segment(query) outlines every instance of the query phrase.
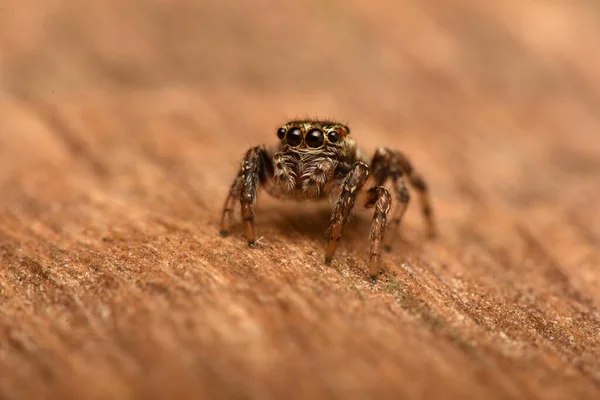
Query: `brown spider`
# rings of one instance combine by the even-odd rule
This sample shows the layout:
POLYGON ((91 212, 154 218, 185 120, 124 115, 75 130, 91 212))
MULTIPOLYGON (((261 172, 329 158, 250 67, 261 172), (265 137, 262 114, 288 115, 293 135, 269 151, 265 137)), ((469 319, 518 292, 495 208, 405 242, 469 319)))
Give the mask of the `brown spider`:
POLYGON ((331 121, 298 120, 288 122, 276 131, 280 142, 270 150, 260 146, 251 148, 246 154, 238 174, 232 185, 224 206, 221 225, 221 236, 228 236, 232 213, 237 202, 241 203, 241 210, 248 246, 253 247, 256 239, 254 216, 254 207, 259 187, 263 187, 272 196, 282 199, 307 200, 331 197, 336 198, 331 215, 325 259, 326 264, 331 262, 345 225, 349 221, 356 198, 368 181, 372 181, 366 193, 365 207, 375 209, 370 234, 370 250, 369 273, 372 278, 380 272, 379 261, 381 245, 385 238, 384 248, 389 251, 409 202, 409 193, 405 184, 404 176, 420 194, 421 206, 430 237, 435 236, 436 229, 426 184, 402 153, 384 148, 377 149, 370 165, 362 161, 362 156, 350 134, 350 129, 345 125, 331 121), (385 236, 386 224, 392 203, 390 192, 383 185, 390 179, 398 203, 392 218, 393 229, 385 236))

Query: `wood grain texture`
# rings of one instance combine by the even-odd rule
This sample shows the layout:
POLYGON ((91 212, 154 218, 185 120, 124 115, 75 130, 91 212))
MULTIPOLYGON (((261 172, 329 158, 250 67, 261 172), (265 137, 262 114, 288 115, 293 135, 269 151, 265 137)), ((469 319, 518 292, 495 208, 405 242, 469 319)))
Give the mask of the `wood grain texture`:
POLYGON ((559 399, 600 398, 600 96, 599 9, 595 2, 484 2, 472 0, 370 1, 111 1, 97 2, 25 0, 0 4, 0 398, 124 399, 145 398, 363 398, 559 399), (275 128, 287 119, 306 115, 333 118, 349 124, 368 155, 382 145, 405 151, 429 182, 442 236, 435 242, 426 241, 416 201, 409 208, 403 232, 393 252, 382 256, 388 272, 375 284, 367 279, 369 211, 361 211, 346 232, 331 267, 322 264, 329 206, 284 203, 260 196, 256 217, 259 240, 254 250, 246 246, 238 216, 230 238, 218 236, 221 207, 242 155, 251 146, 276 140, 275 128))

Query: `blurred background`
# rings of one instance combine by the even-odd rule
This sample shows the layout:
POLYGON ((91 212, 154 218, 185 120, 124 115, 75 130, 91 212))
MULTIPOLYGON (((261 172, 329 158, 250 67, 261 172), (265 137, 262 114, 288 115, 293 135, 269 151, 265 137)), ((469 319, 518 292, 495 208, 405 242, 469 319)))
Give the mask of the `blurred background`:
MULTIPOLYGON (((289 118, 307 116, 335 118, 351 125, 358 141, 369 151, 384 144, 406 151, 432 175, 438 190, 450 191, 470 180, 504 201, 558 199, 566 190, 554 190, 567 184, 586 198, 580 177, 598 174, 600 150, 598 104, 599 54, 593 51, 600 37, 600 9, 594 1, 528 1, 517 4, 468 1, 385 1, 375 4, 365 1, 134 1, 81 2, 52 0, 44 1, 2 2, 0 17, 0 81, 4 102, 24 102, 42 110, 43 117, 71 126, 76 148, 102 153, 101 146, 124 148, 133 136, 144 141, 186 135, 207 150, 207 155, 185 154, 174 156, 196 158, 199 172, 219 164, 231 175, 238 159, 249 146, 274 140, 274 127, 289 118), (454 173, 455 168, 478 173, 454 173), (517 198, 510 198, 509 190, 518 191, 517 198)), ((32 136, 5 110, 2 120, 2 136, 32 136)))
POLYGON ((0 0, 0 254, 6 268, 1 272, 0 375, 0 392, 32 398, 40 387, 85 396, 95 389, 111 398, 174 392, 236 396, 359 397, 402 393, 408 397, 454 394, 464 398, 494 394, 500 398, 596 394, 600 384, 599 305, 600 185, 600 1, 357 0, 103 0, 0 0), (326 117, 347 123, 368 155, 381 145, 404 151, 429 182, 442 234, 438 244, 424 244, 417 206, 409 210, 401 249, 385 257, 390 277, 373 285, 364 278, 367 218, 348 234, 338 253, 340 275, 320 263, 328 212, 314 214, 262 198, 256 216, 265 247, 248 254, 239 229, 227 240, 217 236, 221 207, 241 157, 250 146, 275 142, 276 127, 290 118, 326 117), (291 390, 301 377, 303 389, 291 390))

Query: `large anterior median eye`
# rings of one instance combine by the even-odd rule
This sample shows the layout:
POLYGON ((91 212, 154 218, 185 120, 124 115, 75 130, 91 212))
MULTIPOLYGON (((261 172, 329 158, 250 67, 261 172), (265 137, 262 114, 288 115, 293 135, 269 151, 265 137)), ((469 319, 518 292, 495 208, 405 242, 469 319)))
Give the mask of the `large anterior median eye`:
POLYGON ((308 146, 309 147, 314 148, 318 148, 322 146, 324 142, 324 137, 323 133, 319 130, 318 129, 315 129, 311 130, 306 134, 305 141, 308 146))
POLYGON ((302 142, 302 133, 300 129, 298 128, 293 128, 293 127, 288 130, 286 137, 286 140, 287 144, 293 147, 295 147, 301 144, 302 142))

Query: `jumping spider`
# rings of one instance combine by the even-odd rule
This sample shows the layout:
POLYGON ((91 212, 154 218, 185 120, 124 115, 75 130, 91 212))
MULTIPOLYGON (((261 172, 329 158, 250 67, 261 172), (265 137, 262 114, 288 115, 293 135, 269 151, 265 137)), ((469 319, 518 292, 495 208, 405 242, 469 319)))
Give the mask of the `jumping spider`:
POLYGON ((389 251, 409 202, 409 196, 404 177, 420 195, 422 213, 426 222, 429 236, 434 237, 436 229, 425 180, 414 169, 409 161, 402 153, 385 148, 378 148, 369 165, 364 162, 347 126, 333 121, 298 120, 289 122, 278 128, 277 133, 280 142, 271 149, 259 146, 251 148, 246 154, 238 174, 232 185, 224 206, 221 224, 221 236, 227 236, 234 207, 239 201, 248 245, 253 247, 256 239, 254 216, 254 207, 259 187, 263 187, 272 196, 282 199, 307 200, 331 197, 335 198, 328 231, 328 242, 325 254, 325 263, 331 263, 345 225, 350 218, 357 196, 365 186, 370 187, 366 192, 365 207, 375 209, 370 233, 370 250, 369 273, 373 278, 380 272, 379 261, 382 243, 385 249, 389 251), (385 236, 387 220, 392 204, 392 195, 383 185, 390 180, 398 204, 392 215, 392 230, 385 236))

